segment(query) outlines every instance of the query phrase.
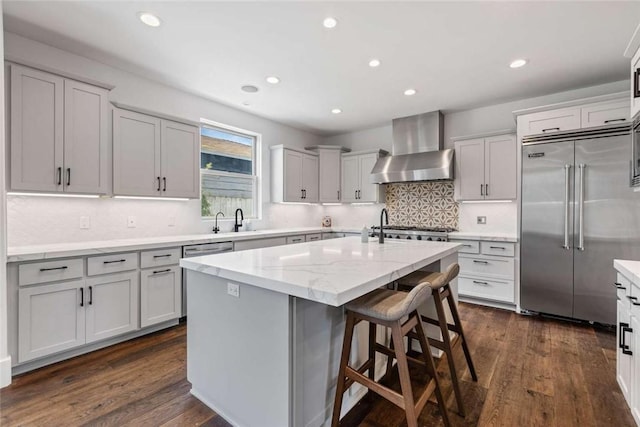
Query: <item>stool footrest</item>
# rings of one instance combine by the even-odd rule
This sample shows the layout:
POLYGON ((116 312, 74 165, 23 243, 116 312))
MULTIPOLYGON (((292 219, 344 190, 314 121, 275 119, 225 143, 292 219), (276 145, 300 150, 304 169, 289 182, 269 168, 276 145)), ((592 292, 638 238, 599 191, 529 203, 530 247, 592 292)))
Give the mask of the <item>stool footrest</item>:
MULTIPOLYGON (((374 360, 370 359, 369 358, 356 372, 363 374, 369 370, 371 368, 375 369, 373 365, 374 360)), ((345 390, 347 390, 353 385, 354 381, 353 379, 348 378, 345 383, 345 390)), ((348 368, 352 370, 354 369, 350 368, 348 368)))
MULTIPOLYGON (((395 351, 389 348, 378 343, 376 343, 375 350, 380 353, 384 354, 390 357, 395 358, 395 351)), ((414 357, 407 355, 407 362, 412 363, 423 367, 426 366, 426 362, 422 360, 414 358, 414 357)))
POLYGON ((348 366, 347 365, 346 370, 347 379, 348 378, 368 388, 396 405, 404 410, 405 408, 404 399, 402 395, 378 383, 373 381, 359 372, 348 366))

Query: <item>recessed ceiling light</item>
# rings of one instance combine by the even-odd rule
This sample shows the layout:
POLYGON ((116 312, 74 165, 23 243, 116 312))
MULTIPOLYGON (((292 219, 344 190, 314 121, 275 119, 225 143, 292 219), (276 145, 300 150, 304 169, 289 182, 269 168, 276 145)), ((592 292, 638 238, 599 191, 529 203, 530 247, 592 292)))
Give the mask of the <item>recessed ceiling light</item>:
POLYGON ((342 110, 338 108, 335 108, 331 110, 331 113, 335 114, 339 114, 342 113, 342 110))
POLYGON ((278 77, 274 76, 270 76, 266 78, 266 81, 271 84, 277 84, 281 81, 280 80, 278 77))
POLYGON ((373 68, 377 67, 381 64, 380 60, 377 59, 373 59, 369 61, 369 66, 373 68))
POLYGON ((510 63, 510 68, 518 68, 522 67, 527 64, 528 61, 524 59, 516 59, 510 63))
POLYGON ((404 91, 404 95, 409 96, 415 95, 418 92, 414 89, 408 89, 404 91))
POLYGON ((330 29, 336 27, 337 23, 337 21, 335 18, 331 17, 326 17, 323 22, 323 26, 330 29))
POLYGON ((150 13, 146 12, 140 12, 138 15, 139 19, 145 24, 152 27, 159 27, 161 24, 161 20, 156 16, 150 13))
POLYGON ((248 106, 252 105, 247 101, 245 101, 241 104, 244 106, 248 106))
POLYGON ((241 87, 241 90, 248 93, 255 93, 259 91, 259 88, 253 85, 245 85, 241 87))

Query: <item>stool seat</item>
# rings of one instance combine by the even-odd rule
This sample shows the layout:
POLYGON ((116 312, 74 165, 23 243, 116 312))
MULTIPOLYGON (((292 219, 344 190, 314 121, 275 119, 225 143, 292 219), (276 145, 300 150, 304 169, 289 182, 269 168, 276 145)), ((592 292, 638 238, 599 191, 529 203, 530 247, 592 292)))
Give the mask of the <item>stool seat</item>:
POLYGON ((407 316, 415 310, 429 298, 431 297, 431 288, 427 286, 419 287, 414 287, 411 292, 416 291, 413 295, 386 289, 377 289, 345 305, 346 309, 375 319, 387 321, 395 321, 407 316))

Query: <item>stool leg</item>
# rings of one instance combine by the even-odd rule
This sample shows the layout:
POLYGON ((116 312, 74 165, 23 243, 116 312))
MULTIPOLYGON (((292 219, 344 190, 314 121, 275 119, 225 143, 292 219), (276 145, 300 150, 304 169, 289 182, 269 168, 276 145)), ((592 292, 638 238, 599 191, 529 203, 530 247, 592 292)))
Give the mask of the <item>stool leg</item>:
POLYGON ((439 289, 434 289, 432 293, 437 313, 438 321, 442 336, 442 340, 444 345, 443 351, 445 352, 447 358, 447 362, 451 376, 451 380, 455 395, 459 414, 463 417, 465 416, 464 408, 456 370, 452 352, 452 346, 450 338, 446 316, 439 289))
POLYGON ((454 300, 453 295, 450 289, 449 284, 447 284, 444 289, 449 291, 449 295, 447 298, 447 302, 449 306, 454 322, 458 330, 463 350, 473 381, 478 382, 477 375, 475 369, 463 330, 462 324, 460 320, 458 311, 454 300))
POLYGON ((346 375, 346 369, 349 359, 353 334, 355 323, 355 318, 351 312, 347 312, 347 316, 340 364, 339 369, 332 419, 331 427, 338 427, 339 423, 341 407, 343 398, 346 375))
MULTIPOLYGON (((381 382, 385 380, 390 376, 392 369, 393 361, 393 357, 387 355, 386 371, 381 382)), ((393 340, 391 336, 389 347, 392 350, 396 349, 395 348, 393 340)))
MULTIPOLYGON (((435 384, 435 391, 437 402, 443 418, 443 422, 446 427, 450 425, 447 411, 440 387, 438 379, 435 365, 427 339, 422 322, 419 320, 415 328, 417 333, 424 358, 425 358, 427 371, 429 375, 431 375, 435 384)), ((416 310, 416 314, 420 320, 420 317, 416 310)))
POLYGON ((407 360, 404 348, 403 336, 401 330, 401 322, 397 321, 391 326, 392 335, 400 380, 401 388, 404 399, 404 403, 408 427, 418 427, 417 416, 415 409, 413 394, 407 360))

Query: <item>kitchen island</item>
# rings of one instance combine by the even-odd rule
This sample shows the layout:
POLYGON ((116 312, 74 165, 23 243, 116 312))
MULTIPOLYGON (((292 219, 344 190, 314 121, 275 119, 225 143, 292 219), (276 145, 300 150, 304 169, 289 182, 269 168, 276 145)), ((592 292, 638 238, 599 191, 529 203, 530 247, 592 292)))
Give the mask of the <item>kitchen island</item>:
MULTIPOLYGON (((234 425, 268 427, 319 426, 330 420, 344 329, 343 304, 420 269, 442 271, 457 259, 457 252, 461 245, 457 243, 389 240, 382 244, 373 238, 367 243, 361 243, 359 236, 184 259, 180 263, 188 272, 187 378, 192 384, 192 394, 234 425)), ((355 334, 352 361, 357 364, 367 358, 366 325, 361 324, 355 334)), ((355 384, 345 395, 342 411, 346 412, 360 399, 366 390, 355 384)), ((376 371, 379 376, 384 368, 384 358, 379 356, 376 371)), ((380 328, 378 338, 381 342, 386 339, 386 331, 380 328)), ((422 312, 431 313, 430 307, 423 307, 422 312)))

